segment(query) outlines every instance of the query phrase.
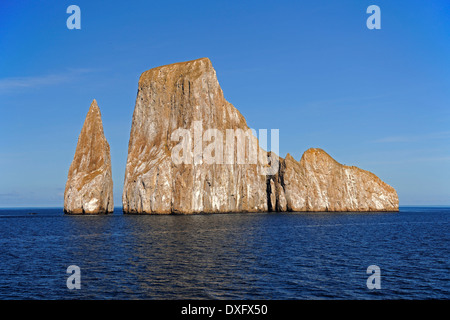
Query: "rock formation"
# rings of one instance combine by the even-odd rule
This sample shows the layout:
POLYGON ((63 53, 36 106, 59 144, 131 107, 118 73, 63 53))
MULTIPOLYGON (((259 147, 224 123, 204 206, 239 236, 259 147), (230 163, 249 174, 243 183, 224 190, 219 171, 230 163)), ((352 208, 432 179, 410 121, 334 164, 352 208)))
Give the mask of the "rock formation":
POLYGON ((244 117, 225 98, 217 80, 215 71, 208 58, 164 66, 144 72, 140 78, 130 137, 123 195, 123 210, 127 213, 175 213, 226 212, 246 212, 267 211, 266 184, 266 177, 260 173, 260 167, 256 164, 227 164, 205 163, 200 155, 196 154, 194 149, 200 145, 190 143, 192 150, 186 151, 191 163, 175 164, 172 158, 172 150, 179 142, 171 138, 178 128, 190 129, 192 140, 197 141, 193 127, 198 127, 200 141, 204 139, 203 132, 209 129, 219 129, 225 137, 225 129, 248 129, 244 117))
POLYGON ((239 140, 239 132, 248 132, 248 127, 244 118, 225 98, 217 80, 216 73, 209 59, 204 58, 196 60, 163 66, 146 71, 140 77, 130 136, 123 194, 123 209, 125 213, 208 213, 231 212, 298 211, 398 211, 398 198, 394 189, 369 172, 357 168, 340 165, 321 149, 309 149, 298 163, 290 155, 276 162, 277 156, 260 148, 256 137, 250 134, 239 140), (267 175, 266 168, 275 165, 278 172, 267 175))
POLYGON ((269 178, 270 187, 268 196, 270 200, 269 207, 272 211, 398 211, 398 197, 396 191, 372 173, 353 166, 348 166, 340 164, 336 161, 323 150, 311 148, 304 153, 299 163, 289 154, 284 159, 280 159, 280 168, 277 174, 269 178))
POLYGON ((113 212, 113 186, 111 170, 110 149, 109 145, 104 135, 100 110, 94 98, 89 110, 79 137, 74 158, 69 170, 64 196, 64 212, 70 214, 96 214, 113 212))

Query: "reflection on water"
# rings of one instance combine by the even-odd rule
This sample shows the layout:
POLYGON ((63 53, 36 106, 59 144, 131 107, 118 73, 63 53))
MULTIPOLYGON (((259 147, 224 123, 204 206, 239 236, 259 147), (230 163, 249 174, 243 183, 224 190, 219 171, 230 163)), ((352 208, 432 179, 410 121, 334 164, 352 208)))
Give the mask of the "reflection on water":
POLYGON ((244 214, 136 216, 117 214, 109 216, 66 216, 58 209, 33 209, 34 215, 27 215, 25 210, 0 210, 0 298, 5 299, 199 299, 316 299, 449 298, 449 208, 403 208, 400 213, 349 214, 345 213, 286 214, 244 214), (375 292, 366 288, 366 268, 373 264, 380 266, 382 274, 382 290, 375 292), (81 290, 68 290, 66 286, 66 268, 73 264, 81 267, 81 290))

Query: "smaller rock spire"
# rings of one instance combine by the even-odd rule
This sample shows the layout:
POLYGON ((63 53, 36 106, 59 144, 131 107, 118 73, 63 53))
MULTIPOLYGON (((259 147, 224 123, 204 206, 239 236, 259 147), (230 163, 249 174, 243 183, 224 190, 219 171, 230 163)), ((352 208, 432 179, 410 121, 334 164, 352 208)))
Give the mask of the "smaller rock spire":
POLYGON ((78 140, 74 158, 70 167, 64 195, 64 212, 70 214, 96 214, 113 212, 113 186, 111 168, 110 151, 110 147, 104 135, 100 110, 95 99, 94 99, 91 104, 78 140))

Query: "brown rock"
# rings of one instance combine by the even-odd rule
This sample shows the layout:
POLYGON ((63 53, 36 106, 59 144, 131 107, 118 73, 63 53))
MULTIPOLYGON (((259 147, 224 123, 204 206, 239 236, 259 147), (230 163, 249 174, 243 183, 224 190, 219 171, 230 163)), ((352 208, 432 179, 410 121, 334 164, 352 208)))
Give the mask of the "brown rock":
POLYGON ((100 110, 94 98, 89 110, 79 137, 74 158, 69 170, 64 196, 64 212, 71 214, 96 214, 113 212, 113 186, 111 170, 110 149, 109 145, 104 135, 100 110))
POLYGON ((236 139, 236 152, 224 142, 229 130, 249 130, 245 119, 224 97, 209 58, 201 59, 158 67, 145 72, 141 75, 131 129, 122 201, 124 213, 209 213, 232 212, 298 211, 398 211, 398 198, 394 189, 369 172, 357 168, 340 165, 321 149, 309 149, 298 163, 289 155, 278 163, 272 161, 272 154, 261 149, 255 137, 251 136, 253 152, 246 151, 247 145, 236 139), (212 145, 210 141, 219 142, 211 155, 223 154, 224 158, 233 160, 224 164, 210 163, 205 159, 205 151, 212 145), (223 133, 222 142, 216 134, 213 139, 202 134, 209 129, 216 129, 223 133), (265 168, 275 163, 279 169, 278 173, 266 176, 265 168), (189 137, 172 136, 180 128, 189 132, 189 137), (173 155, 177 153, 184 162, 174 161, 173 155), (239 159, 238 154, 245 154, 244 164, 239 159), (247 161, 256 153, 257 162, 247 161), (200 144, 196 137, 200 131, 200 144), (187 148, 178 149, 184 143, 187 148), (232 149, 231 157, 227 156, 232 149), (198 150, 203 151, 199 156, 198 150))
MULTIPOLYGON (((125 213, 182 213, 245 212, 267 211, 266 177, 260 173, 260 167, 256 164, 237 164, 235 154, 233 164, 200 163, 201 159, 195 152, 196 145, 190 143, 191 150, 186 154, 193 162, 177 164, 172 160, 172 151, 179 142, 172 139, 173 132, 180 128, 189 130, 192 138, 195 142, 195 126, 200 124, 203 132, 209 129, 219 129, 225 139, 227 129, 248 129, 245 119, 224 97, 216 77, 216 73, 209 59, 203 59, 173 64, 152 69, 143 73, 140 78, 130 137, 123 195, 123 209, 125 213)), ((204 141, 204 145, 210 144, 204 141)), ((243 147, 238 144, 237 148, 243 147)))
POLYGON ((277 199, 286 199, 286 208, 283 201, 279 200, 280 204, 276 207, 277 211, 398 211, 399 200, 395 189, 385 183, 372 173, 353 166, 348 166, 340 164, 336 161, 323 150, 311 148, 304 153, 299 163, 289 153, 285 159, 280 159, 280 169, 278 174, 270 179, 276 185, 277 199))

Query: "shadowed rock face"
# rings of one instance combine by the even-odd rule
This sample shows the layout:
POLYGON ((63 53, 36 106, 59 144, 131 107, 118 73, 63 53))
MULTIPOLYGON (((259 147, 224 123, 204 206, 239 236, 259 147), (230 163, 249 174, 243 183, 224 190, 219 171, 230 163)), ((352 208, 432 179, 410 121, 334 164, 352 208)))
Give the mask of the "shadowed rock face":
MULTIPOLYGON (((264 161, 260 161, 256 164, 238 164, 234 155, 234 164, 208 164, 204 162, 196 162, 195 143, 189 142, 192 147, 188 154, 194 161, 190 164, 176 164, 171 156, 179 141, 173 141, 172 133, 179 128, 189 129, 195 142, 195 123, 201 122, 203 132, 210 128, 219 129, 225 134, 226 129, 248 129, 245 119, 224 97, 209 58, 195 60, 159 67, 145 72, 141 75, 133 118, 129 144, 123 195, 123 209, 125 213, 210 213, 233 212, 296 211, 398 211, 398 198, 394 189, 369 172, 357 168, 340 165, 321 149, 309 149, 298 163, 289 155, 284 159, 280 159, 278 173, 270 176, 263 175, 264 161)), ((257 145, 257 149, 267 163, 268 154, 257 145)), ((247 147, 238 144, 237 148, 247 147)))
POLYGON ((87 115, 81 132, 78 141, 74 158, 69 170, 64 196, 64 212, 71 214, 96 214, 113 212, 113 186, 111 170, 110 149, 109 145, 104 135, 100 110, 95 99, 91 105, 87 115))

